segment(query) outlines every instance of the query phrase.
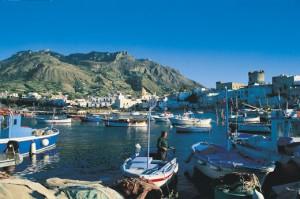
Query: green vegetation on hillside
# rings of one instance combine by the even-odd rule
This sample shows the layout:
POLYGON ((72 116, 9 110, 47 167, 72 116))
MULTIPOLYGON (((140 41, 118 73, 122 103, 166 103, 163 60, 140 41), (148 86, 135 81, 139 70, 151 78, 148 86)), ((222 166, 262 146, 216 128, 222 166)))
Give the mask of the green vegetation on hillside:
POLYGON ((126 94, 139 95, 143 87, 150 93, 155 93, 159 95, 166 94, 184 87, 190 89, 202 86, 194 81, 188 79, 182 75, 176 70, 145 59, 136 59, 125 52, 113 52, 115 53, 103 52, 77 53, 65 56, 55 52, 47 51, 40 51, 36 52, 28 51, 22 51, 0 62, 0 90, 5 90, 26 92, 26 91, 49 92, 56 92, 60 91, 74 95, 84 95, 88 94, 97 95, 105 95, 119 91, 126 94))

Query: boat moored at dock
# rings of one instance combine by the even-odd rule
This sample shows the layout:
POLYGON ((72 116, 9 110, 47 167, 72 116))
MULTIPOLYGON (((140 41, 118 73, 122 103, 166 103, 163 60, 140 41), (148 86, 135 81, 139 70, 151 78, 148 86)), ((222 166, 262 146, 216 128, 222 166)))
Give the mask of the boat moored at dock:
POLYGON ((45 118, 37 117, 36 119, 38 123, 51 124, 71 124, 72 120, 72 118, 60 118, 56 116, 52 118, 45 118))
POLYGON ((147 127, 147 120, 145 119, 130 118, 126 118, 122 119, 123 118, 114 119, 110 118, 112 119, 104 119, 104 122, 105 126, 110 127, 147 127))
POLYGON ((29 127, 25 127, 21 126, 21 115, 9 110, 2 110, 0 113, 0 133, 1 137, 0 142, 0 151, 6 151, 7 147, 10 142, 14 142, 18 149, 20 155, 25 156, 32 154, 40 153, 51 149, 55 147, 56 145, 57 138, 59 134, 59 130, 55 128, 34 129, 29 127))

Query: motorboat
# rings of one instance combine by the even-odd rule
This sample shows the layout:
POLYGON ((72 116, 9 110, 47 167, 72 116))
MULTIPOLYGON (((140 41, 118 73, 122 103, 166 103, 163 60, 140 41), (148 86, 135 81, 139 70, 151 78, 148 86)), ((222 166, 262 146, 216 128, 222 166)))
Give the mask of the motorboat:
POLYGON ((146 119, 128 118, 121 118, 113 119, 115 118, 111 118, 107 119, 103 119, 105 126, 110 127, 147 127, 147 121, 146 119))
POLYGON ((170 118, 169 118, 173 126, 174 125, 209 125, 211 123, 212 119, 210 118, 198 118, 192 117, 190 113, 185 113, 182 115, 175 115, 174 117, 170 118))
POLYGON ((270 134, 271 130, 271 126, 270 124, 260 123, 239 123, 241 124, 237 124, 237 131, 240 132, 244 132, 254 134, 270 134))
POLYGON ((157 122, 170 122, 170 118, 174 117, 175 116, 171 113, 169 112, 165 112, 158 115, 153 115, 152 118, 157 122))
POLYGON ((209 125, 205 126, 176 126, 176 132, 183 133, 199 132, 210 132, 211 128, 211 126, 209 125))
POLYGON ((176 157, 171 157, 169 152, 166 160, 160 160, 155 158, 158 156, 150 152, 150 135, 151 131, 150 126, 151 111, 156 105, 156 100, 154 99, 149 101, 148 125, 148 129, 147 150, 142 152, 140 144, 136 144, 136 149, 135 154, 131 157, 125 160, 121 167, 122 172, 125 177, 130 177, 146 179, 154 184, 158 187, 162 187, 168 184, 173 177, 178 173, 178 163, 176 157))
POLYGON ((191 146, 192 152, 190 159, 194 167, 210 178, 215 179, 230 173, 235 172, 255 173, 262 181, 266 175, 271 172, 275 169, 275 165, 273 163, 266 161, 262 161, 258 159, 252 159, 248 157, 240 155, 237 150, 231 149, 229 150, 225 147, 220 146, 215 144, 203 142, 199 142, 191 146))
POLYGON ((72 120, 72 118, 61 118, 57 116, 50 118, 37 117, 36 119, 38 123, 54 124, 71 124, 72 120))
POLYGON ((239 152, 245 155, 255 158, 261 158, 267 160, 279 161, 283 163, 287 162, 292 158, 300 158, 300 136, 293 133, 298 133, 299 135, 298 128, 296 132, 292 133, 293 129, 298 127, 300 120, 294 118, 286 117, 282 110, 274 110, 272 113, 271 128, 271 132, 270 136, 259 135, 245 136, 241 133, 237 133, 235 140, 235 145, 239 152))
POLYGON ((86 115, 87 116, 81 118, 81 121, 84 122, 100 122, 102 118, 98 115, 93 114, 90 114, 86 115))
POLYGON ((21 126, 21 115, 15 112, 8 109, 2 109, 0 112, 0 151, 6 152, 10 143, 15 143, 15 151, 18 151, 20 155, 25 156, 32 154, 40 153, 54 148, 56 145, 57 138, 59 134, 59 130, 55 128, 49 127, 41 129, 35 129, 28 127, 21 126))
POLYGON ((121 168, 124 176, 128 177, 132 177, 141 178, 148 180, 156 185, 156 186, 161 187, 167 184, 178 172, 178 163, 176 158, 172 157, 165 161, 156 159, 155 154, 154 156, 152 152, 153 157, 147 157, 147 154, 142 154, 141 152, 137 152, 139 153, 136 153, 131 157, 125 160, 121 168))
POLYGON ((259 123, 260 121, 260 116, 253 116, 237 115, 230 115, 229 120, 230 122, 234 123, 238 122, 236 123, 259 123))
POLYGON ((245 156, 241 155, 237 150, 232 147, 232 143, 231 138, 229 132, 229 120, 228 107, 227 88, 226 90, 226 115, 225 132, 227 136, 227 146, 225 147, 211 143, 204 142, 200 142, 193 144, 191 148, 192 152, 189 157, 187 162, 192 162, 193 166, 204 174, 210 178, 215 179, 230 173, 235 172, 255 173, 259 178, 263 182, 264 178, 268 173, 273 171, 275 167, 274 162, 256 158, 252 158, 245 156))

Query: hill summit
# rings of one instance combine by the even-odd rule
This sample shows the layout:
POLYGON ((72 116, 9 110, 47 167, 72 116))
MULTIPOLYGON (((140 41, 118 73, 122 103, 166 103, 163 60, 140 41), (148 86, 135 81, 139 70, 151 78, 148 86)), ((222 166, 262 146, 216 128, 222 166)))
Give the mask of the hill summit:
POLYGON ((0 82, 1 90, 30 91, 44 92, 46 91, 84 94, 103 95, 111 94, 117 92, 135 95, 139 95, 143 87, 148 92, 160 95, 184 89, 191 89, 203 86, 194 81, 190 80, 185 77, 178 71, 170 67, 164 66, 148 59, 137 59, 123 51, 119 52, 103 52, 75 53, 66 56, 52 51, 46 50, 36 52, 30 50, 19 52, 4 60, 0 61, 0 73, 1 77, 0 82))

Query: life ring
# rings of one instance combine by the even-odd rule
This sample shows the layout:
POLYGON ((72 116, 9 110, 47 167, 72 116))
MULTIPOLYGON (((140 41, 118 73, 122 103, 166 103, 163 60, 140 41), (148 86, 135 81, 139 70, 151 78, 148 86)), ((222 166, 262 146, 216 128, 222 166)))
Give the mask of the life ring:
POLYGON ((42 141, 42 145, 45 147, 49 145, 49 140, 47 139, 43 139, 42 141))

